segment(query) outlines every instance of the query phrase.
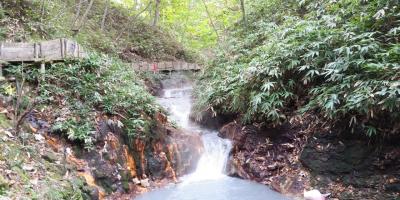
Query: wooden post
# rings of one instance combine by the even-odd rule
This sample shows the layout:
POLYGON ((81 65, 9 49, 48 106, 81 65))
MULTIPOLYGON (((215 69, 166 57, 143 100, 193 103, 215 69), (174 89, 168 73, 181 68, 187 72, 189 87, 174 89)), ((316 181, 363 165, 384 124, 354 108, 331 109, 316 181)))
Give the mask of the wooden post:
POLYGON ((3 75, 3 62, 2 64, 0 60, 0 81, 6 80, 5 79, 3 75))
POLYGON ((46 62, 42 61, 40 67, 40 71, 42 78, 43 82, 45 79, 45 63, 46 62))
MULTIPOLYGON (((3 73, 3 64, 1 60, 0 63, 0 81, 3 80, 4 80, 3 73)), ((0 59, 2 55, 3 43, 2 41, 0 44, 0 59)))
POLYGON ((63 39, 60 39, 60 52, 59 52, 61 56, 61 59, 65 59, 64 54, 64 44, 63 39))
POLYGON ((64 38, 63 40, 64 46, 64 57, 67 57, 68 55, 68 40, 64 38))

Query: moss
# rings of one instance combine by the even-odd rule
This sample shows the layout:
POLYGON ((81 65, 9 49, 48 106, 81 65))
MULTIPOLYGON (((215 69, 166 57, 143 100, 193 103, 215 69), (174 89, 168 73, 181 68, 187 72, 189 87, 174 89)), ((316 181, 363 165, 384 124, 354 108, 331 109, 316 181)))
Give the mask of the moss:
POLYGON ((1 174, 0 176, 0 195, 4 195, 9 188, 9 183, 1 174))
POLYGON ((7 119, 6 115, 4 114, 0 114, 0 128, 7 129, 5 128, 10 128, 11 126, 11 121, 7 119))
POLYGON ((20 181, 21 181, 26 184, 27 183, 29 182, 30 178, 28 174, 26 173, 25 172, 23 169, 18 166, 15 166, 10 169, 17 174, 20 179, 20 181))

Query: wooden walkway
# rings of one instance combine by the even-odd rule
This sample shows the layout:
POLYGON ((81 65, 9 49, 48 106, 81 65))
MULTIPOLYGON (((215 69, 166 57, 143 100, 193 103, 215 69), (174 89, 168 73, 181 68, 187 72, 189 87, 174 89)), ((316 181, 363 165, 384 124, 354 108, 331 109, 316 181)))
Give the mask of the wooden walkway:
POLYGON ((196 71, 201 70, 201 66, 197 64, 193 63, 189 63, 181 61, 172 61, 168 62, 164 62, 152 63, 144 62, 130 63, 130 64, 134 70, 141 71, 151 71, 155 72, 172 71, 196 71))
POLYGON ((8 43, 0 42, 0 60, 7 62, 38 62, 61 61, 66 59, 85 58, 88 56, 78 43, 64 38, 60 39, 34 43, 8 43))
MULTIPOLYGON (((77 42, 63 38, 54 40, 32 43, 14 43, 0 42, 0 78, 2 75, 2 66, 4 63, 27 62, 41 62, 41 70, 43 74, 45 71, 45 62, 62 61, 66 59, 76 59, 87 58, 88 54, 84 50, 77 42)), ((141 71, 163 72, 168 71, 196 71, 201 69, 200 65, 192 63, 188 63, 180 61, 173 61, 171 62, 162 62, 154 63, 144 62, 128 63, 134 70, 141 71)))

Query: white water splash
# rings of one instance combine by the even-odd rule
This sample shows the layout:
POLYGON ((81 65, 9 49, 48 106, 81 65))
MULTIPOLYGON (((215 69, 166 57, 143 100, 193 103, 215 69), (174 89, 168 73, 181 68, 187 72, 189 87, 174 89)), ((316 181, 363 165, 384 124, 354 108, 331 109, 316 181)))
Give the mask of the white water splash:
POLYGON ((214 180, 226 177, 224 172, 225 170, 228 157, 231 147, 231 142, 218 137, 216 132, 212 132, 206 134, 202 136, 204 147, 204 152, 199 161, 195 172, 189 175, 184 178, 184 183, 188 183, 192 182, 208 180, 214 180))
POLYGON ((199 161, 195 172, 182 178, 184 184, 198 181, 219 179, 226 176, 224 173, 228 157, 231 147, 231 141, 223 139, 217 136, 217 132, 208 130, 201 127, 194 123, 190 122, 189 117, 192 106, 191 93, 193 88, 187 83, 175 85, 171 88, 168 84, 163 86, 169 89, 164 89, 164 93, 163 97, 159 99, 159 103, 170 112, 170 116, 179 126, 192 132, 194 131, 202 135, 202 139, 204 147, 204 151, 199 161))

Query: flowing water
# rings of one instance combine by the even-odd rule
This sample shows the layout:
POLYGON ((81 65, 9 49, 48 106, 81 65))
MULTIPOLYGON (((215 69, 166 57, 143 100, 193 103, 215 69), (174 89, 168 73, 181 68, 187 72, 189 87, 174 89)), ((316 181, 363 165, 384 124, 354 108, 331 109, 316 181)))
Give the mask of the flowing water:
POLYGON ((192 88, 190 82, 186 81, 185 76, 175 74, 169 79, 162 82, 164 88, 162 97, 158 98, 158 102, 169 111, 171 119, 175 121, 182 128, 201 135, 204 146, 204 152, 199 161, 195 172, 181 178, 181 184, 173 185, 144 194, 136 199, 141 200, 278 200, 286 198, 263 185, 253 182, 230 177, 224 174, 226 164, 229 152, 231 148, 231 141, 217 137, 217 131, 203 128, 188 119, 192 104, 191 96, 192 88))

